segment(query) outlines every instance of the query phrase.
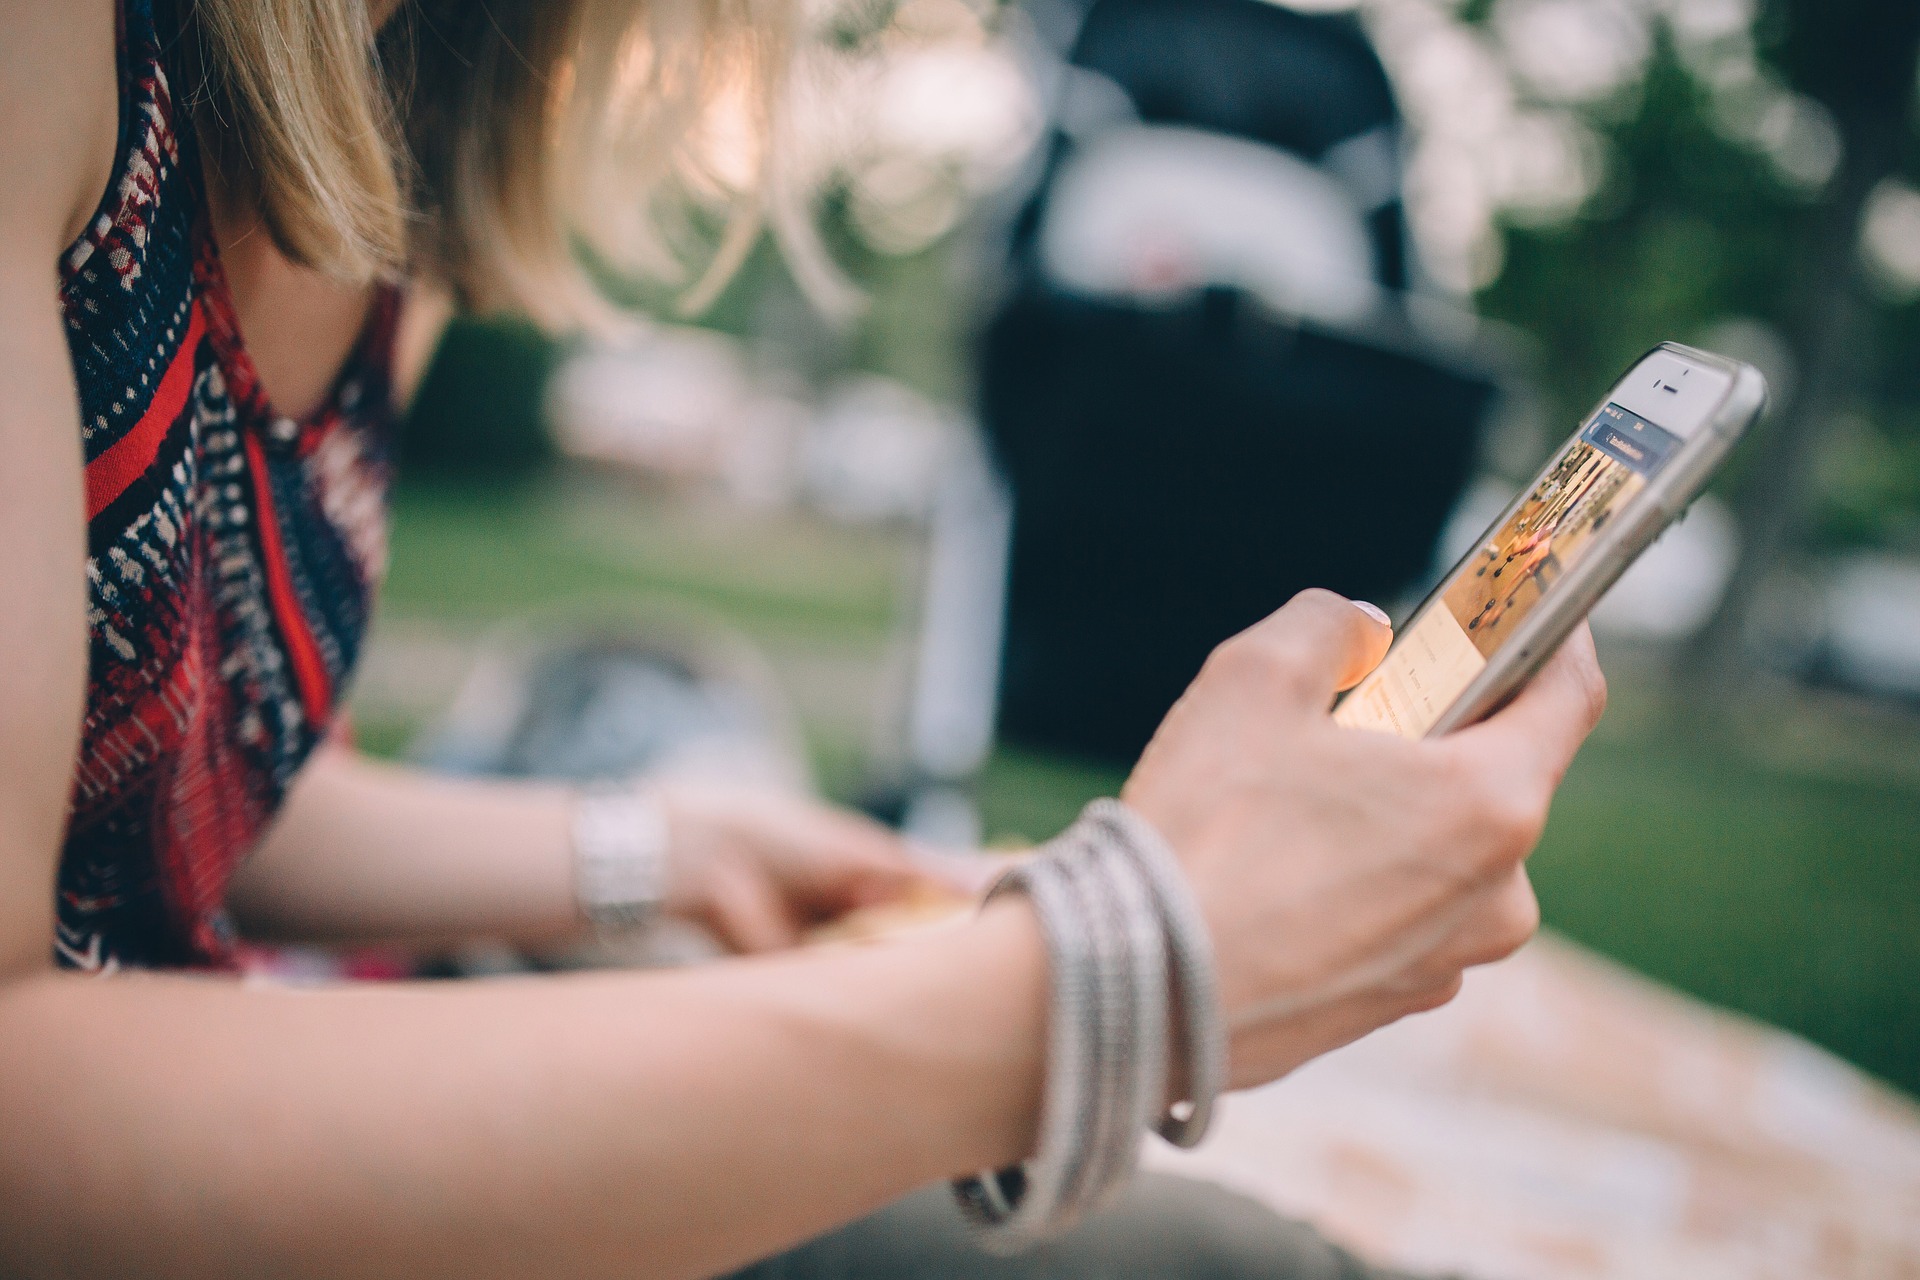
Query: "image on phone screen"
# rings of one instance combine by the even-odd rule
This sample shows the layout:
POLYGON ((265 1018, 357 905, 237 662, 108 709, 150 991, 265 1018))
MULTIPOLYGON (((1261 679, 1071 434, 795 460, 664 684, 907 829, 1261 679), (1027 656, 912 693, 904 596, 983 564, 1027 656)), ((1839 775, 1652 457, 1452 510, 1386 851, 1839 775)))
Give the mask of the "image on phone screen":
POLYGON ((1389 655, 1335 708, 1334 719, 1341 725, 1422 737, 1436 724, 1558 581, 1579 562, 1601 534, 1683 445, 1681 438, 1611 402, 1600 410, 1550 464, 1525 498, 1491 534, 1451 571, 1439 590, 1406 626, 1389 655))

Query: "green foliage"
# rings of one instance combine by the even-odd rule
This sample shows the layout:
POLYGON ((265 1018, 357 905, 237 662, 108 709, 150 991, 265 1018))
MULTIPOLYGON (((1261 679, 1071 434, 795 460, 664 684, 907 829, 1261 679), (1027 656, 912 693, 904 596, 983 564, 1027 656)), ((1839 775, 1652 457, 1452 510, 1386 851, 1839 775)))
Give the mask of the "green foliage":
POLYGON ((842 639, 886 634, 899 610, 905 576, 899 550, 883 534, 776 515, 753 521, 733 511, 651 498, 616 481, 602 485, 581 477, 560 477, 535 484, 461 483, 408 484, 396 494, 394 559, 381 598, 389 617, 483 622, 535 613, 583 613, 660 603, 730 619, 751 632, 842 639))
MULTIPOLYGON (((1599 191, 1579 216, 1556 226, 1507 225, 1505 269, 1479 298, 1484 311, 1539 338, 1539 379, 1556 422, 1575 419, 1633 357, 1661 339, 1712 343, 1715 325, 1731 319, 1758 322, 1790 335, 1811 281, 1804 265, 1821 198, 1783 182, 1764 155, 1715 128, 1711 90, 1688 69, 1661 27, 1644 81, 1634 92, 1588 109, 1586 119, 1607 144, 1608 171, 1599 191)), ((1860 395, 1847 429, 1836 433, 1819 470, 1812 535, 1823 548, 1872 545, 1920 550, 1920 360, 1920 304, 1869 300, 1859 373, 1860 395)), ((1764 17, 1759 36, 1774 39, 1774 61, 1804 90, 1849 102, 1833 49, 1807 50, 1805 27, 1822 22, 1818 6, 1784 5, 1764 17)), ((1920 176, 1920 134, 1908 129, 1907 174, 1920 176)), ((1723 485, 1737 491, 1751 456, 1738 456, 1723 485)))
POLYGON ((1614 123, 1595 120, 1609 146, 1609 171, 1588 212, 1566 224, 1544 227, 1508 226, 1506 269, 1480 299, 1486 313, 1516 324, 1541 340, 1542 379, 1559 419, 1570 419, 1587 408, 1624 366, 1659 340, 1696 337, 1712 321, 1736 314, 1780 323, 1790 283, 1791 260, 1779 250, 1797 236, 1808 210, 1775 180, 1764 158, 1718 134, 1708 119, 1706 93, 1663 40, 1654 55, 1636 110, 1614 123))
POLYGON ((451 324, 422 381, 400 436, 401 471, 410 479, 449 478, 510 480, 534 475, 553 457, 543 407, 546 384, 559 359, 561 347, 528 323, 519 320, 461 318, 451 324))

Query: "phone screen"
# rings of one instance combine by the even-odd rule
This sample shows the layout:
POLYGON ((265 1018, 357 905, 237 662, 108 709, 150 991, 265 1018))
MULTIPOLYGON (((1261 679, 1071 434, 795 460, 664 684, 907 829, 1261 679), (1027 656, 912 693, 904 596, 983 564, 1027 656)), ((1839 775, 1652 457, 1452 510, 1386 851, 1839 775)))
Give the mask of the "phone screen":
POLYGON ((1337 706, 1333 719, 1344 726, 1396 733, 1409 738, 1423 737, 1442 717, 1564 574, 1572 569, 1684 443, 1680 437, 1615 403, 1603 407, 1547 466, 1525 498, 1491 534, 1451 572, 1441 588, 1402 631, 1384 661, 1337 706))

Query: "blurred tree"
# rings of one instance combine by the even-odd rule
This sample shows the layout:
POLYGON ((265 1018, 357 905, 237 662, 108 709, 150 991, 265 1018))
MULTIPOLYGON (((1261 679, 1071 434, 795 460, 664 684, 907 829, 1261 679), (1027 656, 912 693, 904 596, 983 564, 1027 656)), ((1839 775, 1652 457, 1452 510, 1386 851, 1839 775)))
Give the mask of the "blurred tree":
POLYGON ((1753 150, 1723 135, 1711 119, 1710 91, 1683 65, 1669 41, 1658 43, 1643 83, 1627 91, 1629 102, 1596 105, 1611 160, 1602 186, 1578 218, 1548 225, 1508 222, 1505 269, 1480 298, 1484 311, 1517 324, 1540 340, 1542 371, 1557 422, 1584 413, 1611 378, 1660 337, 1695 335, 1705 322, 1732 314, 1772 318, 1786 278, 1786 257, 1778 251, 1803 215, 1802 202, 1753 150))
POLYGON ((1868 302, 1858 261, 1863 215, 1873 191, 1899 171, 1911 144, 1916 76, 1920 71, 1920 5, 1908 0, 1778 0, 1775 58, 1791 84, 1828 108, 1843 150, 1831 187, 1790 241, 1797 249, 1786 305, 1786 324, 1799 369, 1798 388, 1750 450, 1748 481, 1740 501, 1743 547, 1721 607, 1697 639, 1691 658, 1702 674, 1725 680, 1737 665, 1740 642, 1767 570, 1798 546, 1810 516, 1813 479, 1822 444, 1860 397, 1866 375, 1868 302))
MULTIPOLYGON (((1752 27, 1764 74, 1817 105, 1801 145, 1838 151, 1831 173, 1783 163, 1746 131, 1728 126, 1727 88, 1710 59, 1682 40, 1684 6, 1660 5, 1645 73, 1618 91, 1576 108, 1603 140, 1607 174, 1576 217, 1543 224, 1506 215, 1504 271, 1481 293, 1482 308, 1537 335, 1556 419, 1577 416, 1610 378, 1657 336, 1727 341, 1713 326, 1730 319, 1756 321, 1783 341, 1789 368, 1768 421, 1737 458, 1729 484, 1743 528, 1742 551, 1726 596, 1688 656, 1699 676, 1732 672, 1766 573, 1813 540, 1882 541, 1899 528, 1920 529, 1920 373, 1910 355, 1920 337, 1920 305, 1895 305, 1869 290, 1860 265, 1861 221, 1877 188, 1920 162, 1915 123, 1916 63, 1920 61, 1920 5, 1908 0, 1766 0, 1752 27)), ((1500 3, 1465 10, 1467 19, 1497 25, 1500 3)), ((1772 109, 1791 117, 1791 103, 1778 99, 1772 109)))

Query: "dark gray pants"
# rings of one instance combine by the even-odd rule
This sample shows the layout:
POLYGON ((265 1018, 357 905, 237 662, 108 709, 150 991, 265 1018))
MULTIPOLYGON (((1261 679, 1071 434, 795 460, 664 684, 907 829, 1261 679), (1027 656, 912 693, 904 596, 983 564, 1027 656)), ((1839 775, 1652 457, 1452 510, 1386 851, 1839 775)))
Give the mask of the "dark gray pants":
POLYGON ((1252 1201, 1208 1184, 1164 1176, 1141 1176, 1116 1203, 1063 1238, 1012 1258, 995 1257, 975 1247, 945 1187, 922 1191, 874 1215, 738 1273, 731 1280, 1412 1280, 1403 1274, 1367 1266, 1302 1224, 1285 1221, 1252 1201))

